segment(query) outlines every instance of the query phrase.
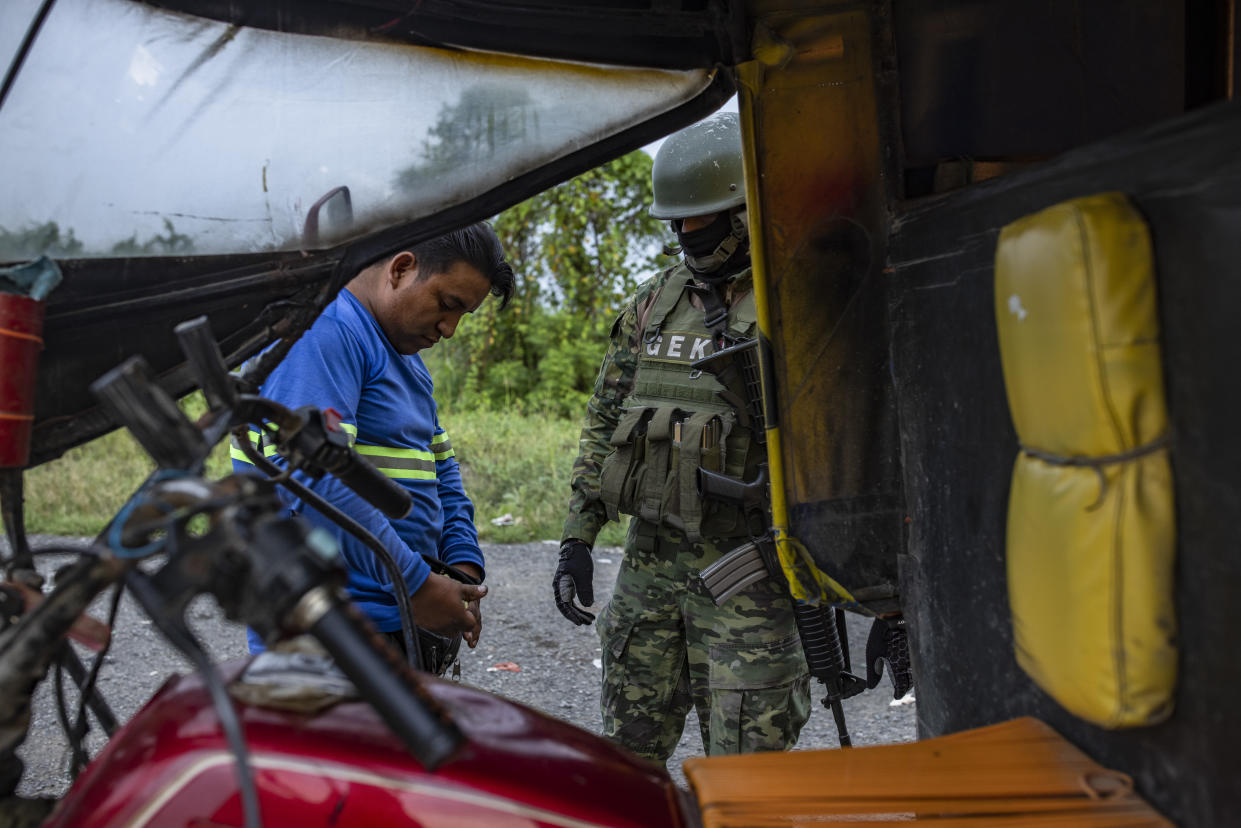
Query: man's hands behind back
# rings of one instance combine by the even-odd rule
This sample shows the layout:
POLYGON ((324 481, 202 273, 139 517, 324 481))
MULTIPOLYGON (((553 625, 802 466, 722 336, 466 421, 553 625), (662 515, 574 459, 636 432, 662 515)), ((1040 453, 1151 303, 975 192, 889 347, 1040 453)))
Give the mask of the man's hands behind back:
MULTIPOLYGON (((476 648, 481 632, 482 621, 480 607, 480 597, 470 602, 468 608, 475 617, 475 625, 472 630, 463 633, 463 639, 470 648, 476 648)), ((481 568, 474 564, 465 562, 455 564, 456 568, 478 581, 482 582, 483 574, 481 568)))
POLYGON ((443 636, 462 634, 470 647, 476 646, 481 627, 481 615, 478 610, 479 602, 489 591, 485 585, 468 585, 432 572, 423 584, 410 598, 415 624, 443 636))

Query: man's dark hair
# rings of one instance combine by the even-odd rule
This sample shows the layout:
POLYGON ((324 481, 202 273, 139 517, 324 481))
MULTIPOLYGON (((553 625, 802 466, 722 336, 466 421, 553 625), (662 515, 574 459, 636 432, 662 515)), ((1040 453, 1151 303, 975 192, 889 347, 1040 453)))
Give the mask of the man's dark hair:
POLYGON ((462 261, 475 268, 490 281, 490 293, 501 299, 501 310, 507 306, 515 290, 515 277, 511 266, 504 261, 501 243, 495 231, 488 222, 482 221, 416 245, 410 248, 416 259, 420 278, 428 274, 447 272, 457 261, 462 261))

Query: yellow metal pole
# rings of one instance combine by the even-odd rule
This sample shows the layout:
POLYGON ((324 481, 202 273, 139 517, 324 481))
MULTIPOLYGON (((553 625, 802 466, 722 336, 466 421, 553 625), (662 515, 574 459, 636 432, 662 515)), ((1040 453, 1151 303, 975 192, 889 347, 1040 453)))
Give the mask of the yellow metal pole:
MULTIPOLYGON (((788 533, 788 514, 780 430, 773 412, 765 411, 768 471, 770 480, 772 527, 779 559, 794 599, 816 605, 826 601, 856 603, 852 595, 833 579, 818 569, 806 548, 788 533)), ((764 347, 770 347, 772 323, 765 252, 764 219, 759 187, 755 127, 757 115, 755 93, 761 83, 764 68, 757 60, 738 66, 739 83, 739 113, 742 130, 747 212, 750 228, 750 248, 758 328, 764 347)), ((768 375, 768 362, 760 358, 759 370, 764 402, 774 398, 774 378, 768 375)))

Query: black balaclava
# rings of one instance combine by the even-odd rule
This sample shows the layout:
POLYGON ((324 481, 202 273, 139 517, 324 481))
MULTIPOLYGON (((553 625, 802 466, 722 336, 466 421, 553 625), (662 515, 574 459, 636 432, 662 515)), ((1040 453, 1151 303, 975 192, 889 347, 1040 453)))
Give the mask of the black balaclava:
POLYGON ((684 252, 686 264, 698 279, 713 285, 720 284, 749 265, 749 241, 745 211, 743 207, 737 210, 719 213, 709 225, 688 233, 681 231, 682 220, 672 220, 672 226, 684 252))

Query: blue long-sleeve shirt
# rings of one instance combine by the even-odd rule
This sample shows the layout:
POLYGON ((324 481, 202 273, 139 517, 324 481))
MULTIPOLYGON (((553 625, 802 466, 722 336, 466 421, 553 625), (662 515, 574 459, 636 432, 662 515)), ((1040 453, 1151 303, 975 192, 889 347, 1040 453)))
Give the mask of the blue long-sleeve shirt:
MULTIPOLYGON (((394 557, 412 594, 421 587, 429 573, 423 552, 450 564, 471 563, 483 568, 472 503, 465 494, 457 462, 446 432, 439 426, 431 378, 419 355, 401 355, 394 349, 372 315, 346 290, 341 291, 268 378, 260 394, 294 409, 308 404, 322 409, 333 408, 341 415, 342 427, 354 437, 356 450, 385 474, 409 490, 414 504, 406 518, 390 520, 329 474, 316 481, 299 474, 299 480, 373 533, 394 557)), ((289 508, 336 537, 348 570, 347 592, 382 632, 401 628, 396 598, 386 569, 369 548, 282 488, 281 494, 289 508)), ((231 451, 235 470, 254 470, 236 446, 231 451)), ((251 631, 251 651, 260 651, 262 642, 251 631)))

